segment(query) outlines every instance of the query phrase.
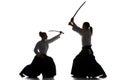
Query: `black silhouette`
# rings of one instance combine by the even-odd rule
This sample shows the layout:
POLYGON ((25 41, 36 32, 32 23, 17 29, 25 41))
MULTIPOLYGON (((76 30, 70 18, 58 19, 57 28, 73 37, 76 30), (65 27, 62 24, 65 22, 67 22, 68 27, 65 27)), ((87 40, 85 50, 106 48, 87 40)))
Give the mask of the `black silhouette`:
POLYGON ((50 39, 47 39, 48 36, 47 35, 45 32, 39 32, 39 36, 43 39, 37 43, 34 49, 34 51, 36 54, 36 55, 33 60, 32 63, 28 65, 20 72, 20 76, 23 77, 27 76, 31 78, 37 78, 35 77, 39 76, 42 72, 43 78, 54 77, 56 74, 56 68, 55 64, 53 60, 50 56, 47 56, 47 51, 49 47, 49 43, 53 42, 54 41, 59 38, 60 38, 60 35, 64 32, 60 31, 60 33, 54 37, 50 39))
POLYGON ((79 33, 82 37, 82 47, 83 45, 81 52, 74 58, 73 63, 71 74, 74 76, 72 77, 76 77, 91 78, 97 78, 95 77, 105 78, 106 76, 106 75, 103 69, 102 68, 97 62, 94 55, 93 56, 93 52, 91 48, 91 38, 93 31, 92 27, 89 26, 91 25, 87 22, 84 22, 83 24, 83 28, 80 28, 75 24, 74 19, 73 17, 69 23, 69 25, 71 25, 73 30, 79 33))

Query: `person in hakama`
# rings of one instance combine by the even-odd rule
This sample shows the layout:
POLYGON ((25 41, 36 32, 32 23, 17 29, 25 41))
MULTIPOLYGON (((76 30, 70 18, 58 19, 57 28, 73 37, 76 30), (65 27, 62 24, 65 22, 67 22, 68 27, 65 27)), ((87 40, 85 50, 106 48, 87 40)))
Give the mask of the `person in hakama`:
POLYGON ((76 32, 82 36, 82 49, 80 53, 75 57, 73 61, 73 67, 72 65, 71 75, 72 73, 73 77, 77 77, 92 78, 97 78, 95 77, 103 78, 107 77, 107 76, 103 69, 100 65, 96 60, 94 54, 93 56, 93 52, 91 46, 92 46, 91 41, 91 37, 93 32, 93 28, 90 26, 89 22, 84 22, 82 28, 79 27, 75 24, 74 19, 73 17, 69 23, 70 26, 72 26, 72 30, 76 32))
POLYGON ((56 68, 53 58, 49 56, 47 56, 47 52, 49 47, 49 44, 60 38, 60 35, 64 32, 60 31, 60 33, 52 38, 50 39, 48 39, 48 37, 46 33, 44 32, 39 32, 39 36, 43 39, 40 41, 38 41, 34 49, 34 51, 36 54, 36 55, 33 60, 31 64, 26 66, 20 73, 21 78, 22 77, 25 77, 25 75, 31 78, 34 78, 40 75, 41 73, 43 76, 43 78, 54 77, 56 74, 56 68))

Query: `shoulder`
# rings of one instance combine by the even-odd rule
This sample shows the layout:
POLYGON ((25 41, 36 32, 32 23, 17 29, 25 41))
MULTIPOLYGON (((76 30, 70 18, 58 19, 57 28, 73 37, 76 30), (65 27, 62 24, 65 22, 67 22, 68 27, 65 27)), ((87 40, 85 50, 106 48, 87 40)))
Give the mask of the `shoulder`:
POLYGON ((38 41, 37 44, 39 44, 44 43, 42 41, 38 41))
POLYGON ((85 30, 86 34, 92 35, 92 34, 90 30, 86 30, 86 32, 85 30))

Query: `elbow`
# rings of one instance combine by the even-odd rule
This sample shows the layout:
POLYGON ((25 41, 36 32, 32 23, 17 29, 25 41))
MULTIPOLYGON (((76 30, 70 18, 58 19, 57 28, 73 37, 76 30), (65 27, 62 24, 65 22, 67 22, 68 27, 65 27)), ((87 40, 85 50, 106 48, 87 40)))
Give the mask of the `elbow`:
POLYGON ((34 49, 34 53, 37 54, 38 53, 36 49, 34 49))

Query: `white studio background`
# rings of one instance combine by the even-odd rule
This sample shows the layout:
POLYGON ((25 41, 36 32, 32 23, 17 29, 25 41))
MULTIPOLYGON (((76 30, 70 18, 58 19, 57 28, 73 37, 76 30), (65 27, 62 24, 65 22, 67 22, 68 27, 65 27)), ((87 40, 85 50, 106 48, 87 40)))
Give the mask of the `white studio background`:
MULTIPOLYGON (((48 38, 50 38, 58 34, 57 32, 49 32, 49 30, 60 30, 64 32, 60 39, 51 44, 50 45, 49 49, 47 54, 53 58, 56 64, 57 72, 57 73, 56 77, 71 76, 70 73, 72 65, 72 62, 74 58, 80 51, 82 46, 81 45, 81 37, 76 32, 72 31, 72 27, 68 25, 68 23, 75 12, 78 8, 84 1, 85 0, 1 0, 0 3, 0 57, 0 72, 1 78, 5 80, 9 79, 14 80, 19 77, 19 73, 26 65, 30 64, 33 59, 35 55, 33 50, 35 46, 36 43, 41 39, 38 35, 39 31, 43 31, 47 32, 48 36, 48 38)), ((120 35, 119 37, 120 32, 120 28, 119 20, 120 22, 119 0, 86 0, 87 2, 86 3, 81 9, 76 16, 75 19, 76 24, 80 26, 81 27, 83 22, 86 21, 90 22, 90 23, 94 30, 93 32, 92 41, 92 48, 97 61, 103 68, 108 76, 108 80, 118 79, 119 78, 120 68, 120 62, 119 64, 120 58, 120 52, 119 48, 120 42, 120 35)))

